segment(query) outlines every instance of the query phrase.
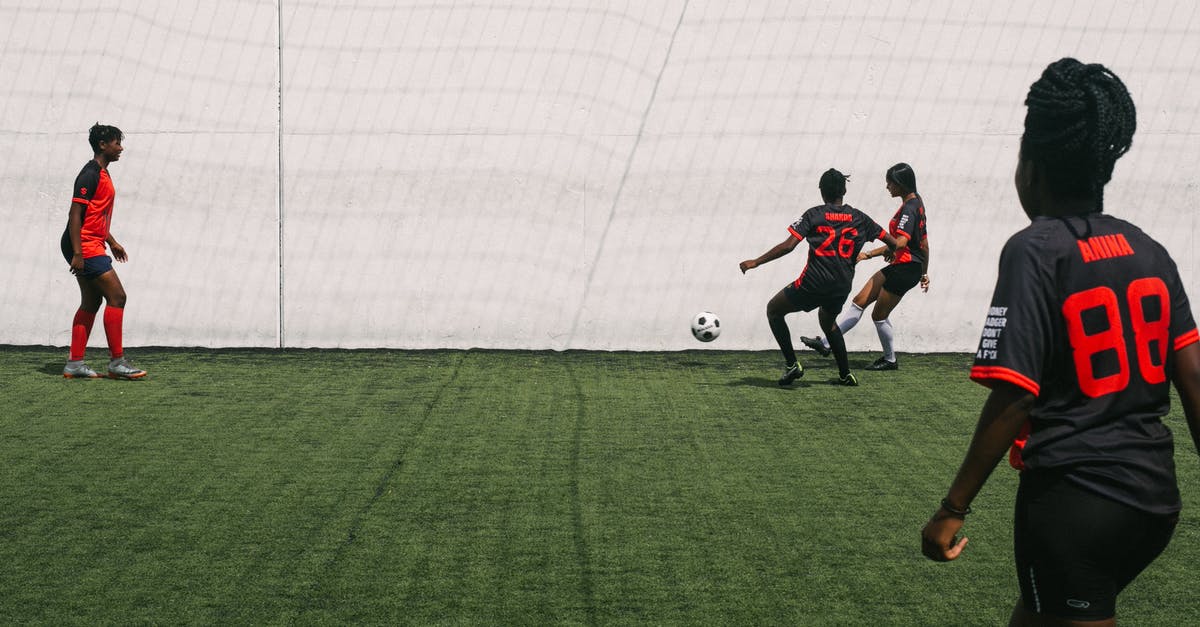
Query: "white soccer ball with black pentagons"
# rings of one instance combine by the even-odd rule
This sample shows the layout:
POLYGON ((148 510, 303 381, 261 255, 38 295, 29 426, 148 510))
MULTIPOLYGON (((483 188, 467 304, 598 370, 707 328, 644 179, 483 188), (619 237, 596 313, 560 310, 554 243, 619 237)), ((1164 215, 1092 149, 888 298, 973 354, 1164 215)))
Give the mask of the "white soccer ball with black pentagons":
POLYGON ((698 340, 704 342, 709 342, 715 340, 720 334, 721 330, 719 318, 714 314, 708 311, 704 311, 694 315, 691 325, 692 334, 698 340))

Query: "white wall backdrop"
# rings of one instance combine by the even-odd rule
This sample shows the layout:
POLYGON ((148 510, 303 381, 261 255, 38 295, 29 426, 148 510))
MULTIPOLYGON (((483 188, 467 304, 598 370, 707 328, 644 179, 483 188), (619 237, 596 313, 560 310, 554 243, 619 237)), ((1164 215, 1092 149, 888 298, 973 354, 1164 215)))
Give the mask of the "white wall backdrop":
MULTIPOLYGON (((1028 86, 1048 63, 1065 55, 1106 64, 1126 81, 1140 110, 1134 149, 1120 161, 1106 197, 1107 212, 1133 220, 1169 247, 1191 287, 1200 279, 1195 208, 1200 200, 1200 8, 1191 1, 867 1, 757 2, 635 1, 411 2, 306 0, 45 2, 0 0, 0 209, 5 227, 0 343, 66 345, 78 291, 58 251, 75 175, 90 155, 85 131, 96 120, 123 128, 126 154, 111 170, 118 193, 113 230, 132 258, 117 268, 128 292, 126 345, 670 350, 691 348, 773 349, 764 314, 766 300, 804 268, 805 248, 743 276, 736 266, 786 238, 786 226, 819 200, 816 179, 829 166, 852 174, 847 200, 885 224, 898 205, 884 190, 883 171, 898 160, 913 164, 927 208, 932 250, 930 293, 911 293, 893 316, 901 351, 970 351, 976 344, 1003 240, 1026 223, 1011 185, 1028 86), (725 333, 710 346, 691 340, 687 320, 702 308, 720 313, 725 333)), ((846 337, 852 351, 877 348, 873 327, 866 324, 846 337)), ((815 314, 792 315, 793 335, 817 333, 815 314)), ((861 267, 856 287, 880 265, 861 267)), ((98 324, 92 344, 104 345, 98 324)))

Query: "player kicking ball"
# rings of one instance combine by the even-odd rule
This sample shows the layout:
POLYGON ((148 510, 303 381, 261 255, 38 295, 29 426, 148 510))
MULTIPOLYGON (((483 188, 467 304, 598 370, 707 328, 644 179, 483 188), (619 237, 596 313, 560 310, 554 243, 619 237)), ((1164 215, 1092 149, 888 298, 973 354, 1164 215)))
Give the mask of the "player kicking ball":
POLYGON ((111 358, 107 369, 108 376, 117 379, 138 379, 146 376, 146 372, 131 365, 124 357, 122 343, 123 313, 126 302, 126 293, 107 253, 106 245, 120 263, 127 260, 127 253, 110 232, 115 192, 107 167, 121 157, 123 134, 117 127, 97 124, 90 129, 89 140, 94 152, 94 158, 86 163, 76 179, 67 225, 61 239, 61 250, 79 284, 81 303, 73 319, 69 358, 63 370, 64 378, 97 378, 101 376, 83 362, 89 335, 102 301, 107 303, 102 317, 111 358))
POLYGON ((806 267, 799 277, 779 291, 767 304, 767 317, 770 328, 783 354, 786 370, 778 382, 783 387, 803 376, 803 367, 798 363, 785 316, 790 313, 818 309, 819 324, 826 334, 839 369, 838 385, 858 386, 857 378, 849 371, 847 351, 836 318, 851 291, 855 264, 862 249, 868 242, 878 239, 883 241, 889 250, 896 250, 897 242, 889 233, 867 215, 843 202, 848 176, 832 168, 822 174, 818 184, 824 204, 808 210, 788 228, 789 237, 757 258, 740 262, 739 267, 742 273, 788 254, 802 241, 808 241, 809 251, 806 267))

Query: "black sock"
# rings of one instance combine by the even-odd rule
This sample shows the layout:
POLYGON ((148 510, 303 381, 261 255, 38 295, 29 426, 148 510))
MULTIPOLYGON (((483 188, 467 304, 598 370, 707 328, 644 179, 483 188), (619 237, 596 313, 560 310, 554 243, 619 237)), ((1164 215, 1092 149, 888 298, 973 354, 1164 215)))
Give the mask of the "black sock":
POLYGON ((768 316, 768 320, 770 328, 775 338, 779 345, 787 366, 790 367, 797 362, 795 352, 791 342, 790 330, 783 316, 768 316))
POLYGON ((839 370, 839 375, 843 378, 850 373, 848 362, 847 350, 842 333, 835 325, 831 331, 827 331, 827 339, 829 343, 839 370))

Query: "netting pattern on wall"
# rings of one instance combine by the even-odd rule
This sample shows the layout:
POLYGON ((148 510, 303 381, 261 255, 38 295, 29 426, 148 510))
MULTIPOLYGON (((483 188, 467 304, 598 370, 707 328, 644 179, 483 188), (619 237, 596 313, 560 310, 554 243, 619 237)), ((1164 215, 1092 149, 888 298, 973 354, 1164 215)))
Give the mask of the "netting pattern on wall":
MULTIPOLYGON (((1132 219, 1171 248, 1186 280, 1200 276, 1194 247, 1199 105, 1200 10, 1191 2, 888 2, 797 3, 597 2, 428 3, 240 1, 139 6, 109 0, 84 7, 0 1, 1 145, 20 156, 0 173, 0 199, 17 243, 0 253, 13 273, 15 297, 0 301, 1 343, 65 344, 75 292, 56 250, 72 179, 87 156, 86 128, 97 119, 125 129, 127 156, 112 169, 119 197, 114 229, 132 256, 119 270, 130 294, 126 336, 131 345, 692 349, 686 321, 700 308, 720 312, 726 330, 712 348, 772 348, 763 313, 766 299, 802 270, 804 249, 742 277, 736 263, 779 243, 789 223, 819 201, 815 180, 828 166, 852 173, 847 201, 885 223, 897 206, 883 188, 883 170, 899 160, 914 164, 930 216, 933 291, 907 299, 894 315, 899 350, 970 350, 977 338, 1001 243, 1024 223, 1011 183, 1026 89, 1048 62, 1065 55, 1107 64, 1126 80, 1140 108, 1134 150, 1120 162, 1106 198, 1109 212, 1132 219)), ((852 351, 876 345, 868 330, 847 336, 852 351)), ((796 334, 815 332, 815 316, 795 321, 796 334)))

